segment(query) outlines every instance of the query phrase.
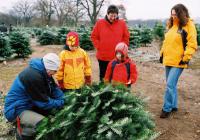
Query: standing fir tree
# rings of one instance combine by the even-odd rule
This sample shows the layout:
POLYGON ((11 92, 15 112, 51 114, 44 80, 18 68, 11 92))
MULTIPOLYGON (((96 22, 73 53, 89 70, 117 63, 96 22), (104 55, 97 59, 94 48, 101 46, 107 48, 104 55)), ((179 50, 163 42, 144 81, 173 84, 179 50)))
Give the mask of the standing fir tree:
POLYGON ((130 36, 129 41, 130 47, 133 47, 134 42, 133 41, 134 37, 133 36, 133 28, 132 27, 128 27, 130 28, 128 29, 130 33, 130 36))
POLYGON ((197 40, 199 47, 200 45, 200 25, 198 24, 196 25, 197 35, 197 40))
POLYGON ((11 47, 17 55, 17 57, 20 57, 25 58, 29 56, 32 52, 31 48, 30 47, 30 43, 29 36, 23 32, 21 31, 15 31, 11 33, 10 36, 10 45, 11 47))
POLYGON ((132 29, 130 29, 130 44, 134 44, 132 45, 136 48, 140 47, 141 35, 141 29, 139 27, 135 27, 132 29))
POLYGON ((149 28, 145 26, 141 28, 141 38, 140 42, 142 45, 143 43, 146 48, 146 44, 151 43, 153 39, 152 30, 149 28))
POLYGON ((39 36, 38 40, 41 45, 50 45, 55 44, 56 34, 53 32, 48 30, 44 30, 40 36, 39 36))
POLYGON ((156 39, 158 39, 162 41, 164 38, 164 34, 165 28, 162 23, 163 22, 156 22, 154 27, 153 30, 154 35, 156 39))
POLYGON ((57 35, 55 41, 56 39, 55 43, 58 44, 63 44, 61 45, 65 44, 66 40, 66 35, 71 31, 66 27, 61 27, 58 31, 57 35))
POLYGON ((40 36, 42 33, 42 29, 40 28, 33 28, 33 31, 36 36, 40 36))
POLYGON ((90 39, 90 37, 91 31, 87 29, 79 29, 78 31, 80 38, 80 47, 84 49, 85 50, 90 50, 94 49, 93 45, 90 39))
POLYGON ((3 34, 0 33, 0 57, 3 58, 7 58, 11 56, 13 52, 9 44, 9 38, 8 37, 3 35, 3 34))

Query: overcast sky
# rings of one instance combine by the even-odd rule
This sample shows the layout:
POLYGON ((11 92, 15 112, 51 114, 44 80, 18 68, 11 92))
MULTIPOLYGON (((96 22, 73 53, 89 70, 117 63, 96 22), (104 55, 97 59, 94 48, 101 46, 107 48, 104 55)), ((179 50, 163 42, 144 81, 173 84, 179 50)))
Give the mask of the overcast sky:
MULTIPOLYGON (((200 17, 200 0, 111 0, 111 3, 116 4, 124 4, 124 5, 127 10, 126 12, 128 20, 133 19, 149 19, 168 18, 170 15, 170 11, 172 7, 176 4, 181 3, 185 5, 188 9, 191 17, 193 18, 200 17)), ((0 0, 0 10, 1 12, 5 12, 8 11, 17 0, 0 0)))
POLYGON ((129 19, 151 19, 164 18, 168 18, 170 15, 170 11, 173 6, 179 3, 181 3, 185 5, 188 9, 191 17, 193 18, 200 17, 200 0, 112 0, 112 3, 123 4, 127 10, 126 12, 128 20, 129 19))

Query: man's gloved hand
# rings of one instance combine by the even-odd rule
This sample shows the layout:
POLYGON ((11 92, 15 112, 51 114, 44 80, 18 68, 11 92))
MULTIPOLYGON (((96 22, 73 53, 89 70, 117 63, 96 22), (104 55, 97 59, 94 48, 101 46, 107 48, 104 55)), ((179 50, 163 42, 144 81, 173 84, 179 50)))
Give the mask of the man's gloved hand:
POLYGON ((189 61, 185 61, 181 60, 179 63, 179 65, 184 65, 189 63, 189 61))
POLYGON ((64 87, 63 80, 59 80, 61 81, 58 81, 58 86, 61 88, 59 89, 64 89, 64 87))
POLYGON ((85 76, 85 84, 87 85, 91 85, 91 76, 85 76))

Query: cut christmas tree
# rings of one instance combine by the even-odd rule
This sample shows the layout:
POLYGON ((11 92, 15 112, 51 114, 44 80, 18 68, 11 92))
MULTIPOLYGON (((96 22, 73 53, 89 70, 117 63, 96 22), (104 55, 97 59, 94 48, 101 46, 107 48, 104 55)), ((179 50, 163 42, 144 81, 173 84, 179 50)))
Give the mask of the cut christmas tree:
POLYGON ((56 112, 54 116, 50 116, 44 119, 40 124, 37 129, 37 140, 46 140, 50 138, 54 140, 119 140, 147 140, 152 139, 155 135, 154 129, 155 125, 152 119, 150 114, 145 110, 145 106, 143 101, 137 97, 132 94, 129 90, 123 87, 116 87, 114 88, 110 86, 100 85, 94 85, 90 87, 84 87, 78 92, 74 91, 66 93, 67 102, 64 107, 64 108, 56 112))

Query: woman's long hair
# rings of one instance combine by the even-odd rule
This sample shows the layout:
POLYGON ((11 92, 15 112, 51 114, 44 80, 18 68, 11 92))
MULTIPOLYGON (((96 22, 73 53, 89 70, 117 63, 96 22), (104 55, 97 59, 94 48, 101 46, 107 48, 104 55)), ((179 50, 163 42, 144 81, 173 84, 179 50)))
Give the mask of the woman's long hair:
MULTIPOLYGON (((171 14, 173 9, 174 10, 175 10, 177 18, 179 19, 179 28, 181 28, 186 25, 190 16, 189 15, 188 9, 182 4, 179 4, 175 5, 171 10, 171 14)), ((168 28, 171 28, 173 25, 173 18, 171 17, 170 16, 168 28)))

